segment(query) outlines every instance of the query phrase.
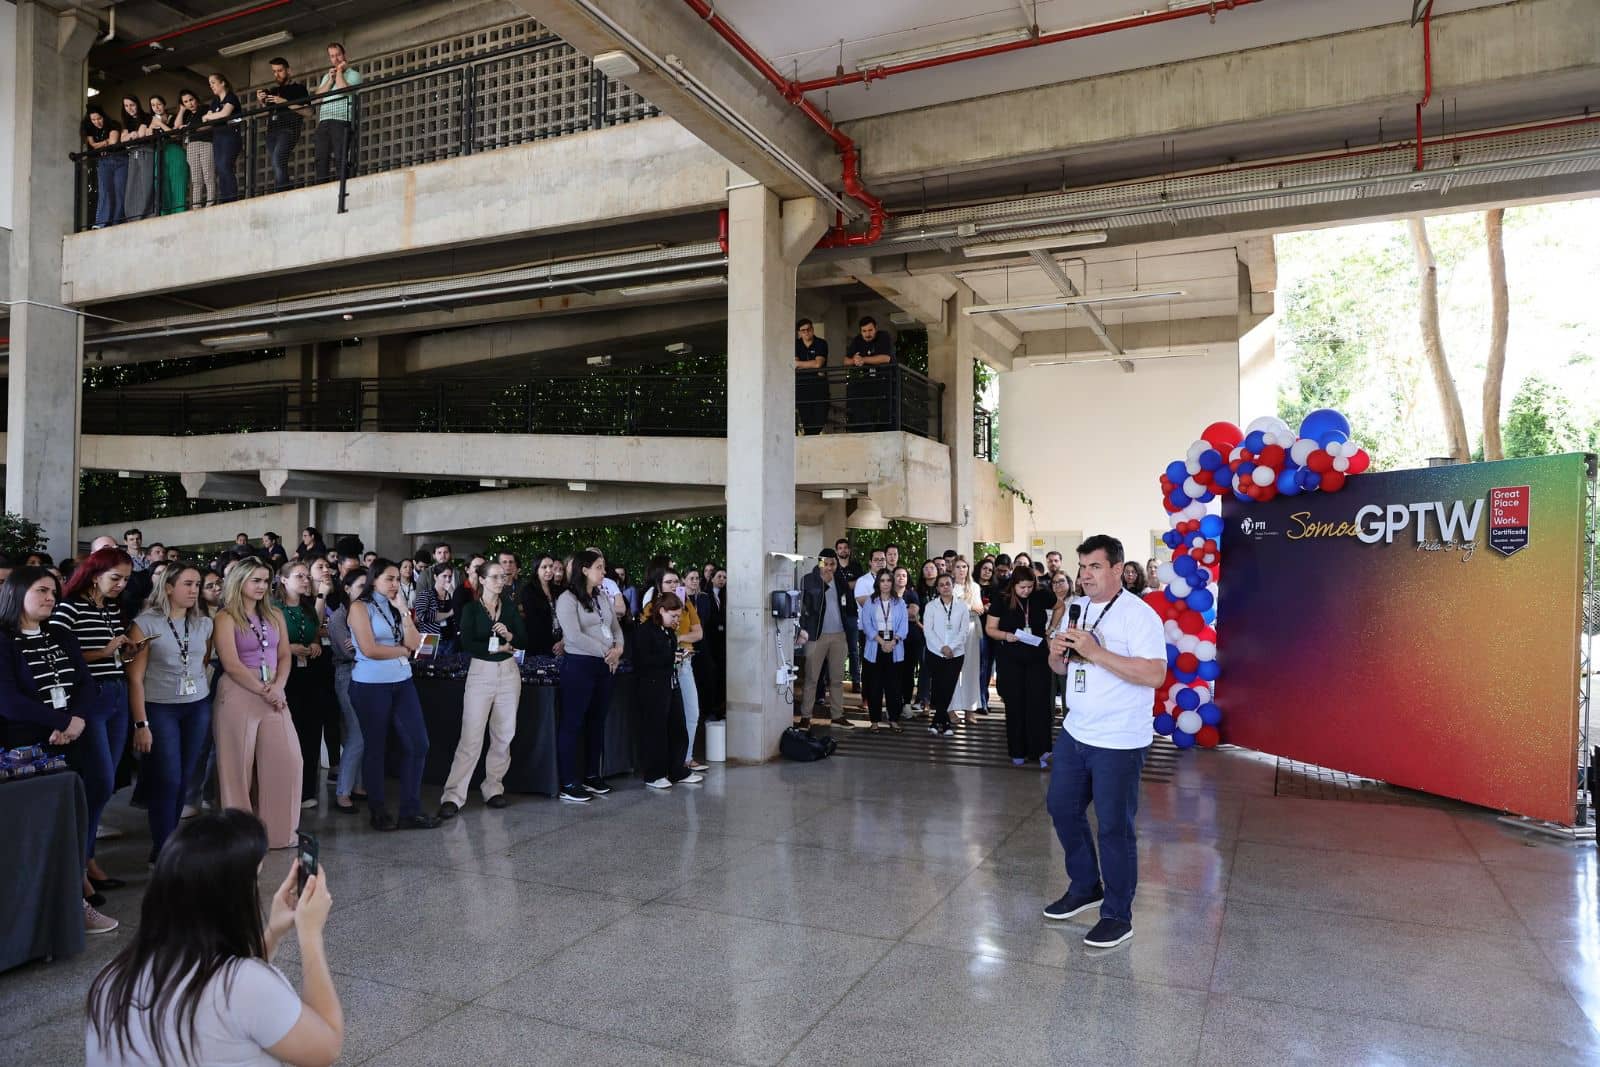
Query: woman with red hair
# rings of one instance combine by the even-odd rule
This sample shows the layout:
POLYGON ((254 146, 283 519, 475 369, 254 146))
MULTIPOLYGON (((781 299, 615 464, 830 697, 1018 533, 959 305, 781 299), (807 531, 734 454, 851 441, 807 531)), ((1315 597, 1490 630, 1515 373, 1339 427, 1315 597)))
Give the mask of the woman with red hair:
POLYGON ((124 663, 138 651, 127 636, 127 624, 117 604, 132 572, 132 558, 121 548, 107 547, 91 553, 74 570, 48 623, 52 631, 69 635, 80 648, 90 674, 99 687, 100 697, 86 718, 88 725, 82 737, 78 768, 89 803, 87 876, 94 892, 89 896, 97 905, 99 891, 122 888, 125 882, 107 876, 94 860, 95 834, 102 814, 113 793, 115 769, 126 747, 130 722, 124 663))

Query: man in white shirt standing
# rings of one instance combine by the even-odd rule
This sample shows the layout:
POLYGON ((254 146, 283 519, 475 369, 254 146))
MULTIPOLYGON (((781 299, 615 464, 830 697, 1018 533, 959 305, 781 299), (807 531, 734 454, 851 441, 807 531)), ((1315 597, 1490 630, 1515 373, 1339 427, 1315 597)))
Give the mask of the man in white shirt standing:
POLYGON ((1132 938, 1131 910, 1138 876, 1135 824, 1142 766, 1153 738, 1152 696, 1167 674, 1165 639, 1160 615, 1134 594, 1124 594, 1121 575, 1125 554, 1120 540, 1097 534, 1078 546, 1079 580, 1087 594, 1067 609, 1077 621, 1051 638, 1049 665, 1056 674, 1065 676, 1068 712, 1054 750, 1047 806, 1064 852, 1069 884, 1066 894, 1043 910, 1046 920, 1067 920, 1099 904, 1101 919, 1083 940, 1092 948, 1110 948, 1132 938), (1092 801, 1098 825, 1098 856, 1086 813, 1092 801))

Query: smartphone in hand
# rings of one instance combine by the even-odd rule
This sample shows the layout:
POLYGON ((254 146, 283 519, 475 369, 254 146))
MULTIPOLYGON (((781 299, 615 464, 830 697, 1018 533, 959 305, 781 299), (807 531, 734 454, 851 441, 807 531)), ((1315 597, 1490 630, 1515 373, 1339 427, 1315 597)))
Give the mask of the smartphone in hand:
POLYGON ((299 863, 298 876, 298 892, 303 894, 308 880, 318 873, 319 842, 315 835, 302 831, 297 831, 296 855, 299 863))

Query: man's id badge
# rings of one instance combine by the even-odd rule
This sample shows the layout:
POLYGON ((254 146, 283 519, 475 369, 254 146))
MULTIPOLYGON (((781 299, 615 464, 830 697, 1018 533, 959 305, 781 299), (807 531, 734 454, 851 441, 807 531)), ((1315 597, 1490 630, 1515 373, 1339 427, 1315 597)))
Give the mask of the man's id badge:
POLYGON ((302 668, 308 667, 308 657, 301 655, 296 657, 296 666, 302 668))
POLYGON ((198 689, 195 679, 185 676, 180 684, 180 695, 187 696, 192 696, 197 695, 198 689))
POLYGON ((1086 692, 1086 685, 1087 675, 1086 668, 1079 666, 1074 669, 1074 692, 1082 694, 1086 692))
POLYGON ((50 687, 50 699, 52 706, 55 710, 63 710, 67 708, 68 704, 68 699, 67 692, 64 686, 57 685, 50 687))
POLYGON ((487 647, 488 653, 492 655, 498 653, 500 648, 500 640, 498 635, 491 635, 488 640, 487 647))

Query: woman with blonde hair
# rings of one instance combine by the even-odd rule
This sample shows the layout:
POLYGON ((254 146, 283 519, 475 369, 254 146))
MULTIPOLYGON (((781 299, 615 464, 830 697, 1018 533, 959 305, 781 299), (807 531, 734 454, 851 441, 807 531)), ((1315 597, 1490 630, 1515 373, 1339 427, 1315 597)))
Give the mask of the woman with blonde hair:
POLYGON ((964 657, 960 677, 949 706, 951 719, 958 724, 964 722, 966 713, 974 711, 981 706, 979 672, 982 634, 982 617, 985 612, 981 588, 973 576, 970 561, 959 555, 948 564, 953 586, 952 592, 955 600, 965 605, 968 613, 966 623, 962 628, 963 644, 960 654, 964 657))
POLYGON ((221 805, 255 813, 266 826, 271 848, 294 847, 300 814, 302 765, 299 743, 285 694, 291 660, 290 644, 283 616, 270 599, 271 568, 253 556, 234 567, 225 579, 221 609, 214 621, 214 639, 222 668, 216 684, 213 718, 221 805))

